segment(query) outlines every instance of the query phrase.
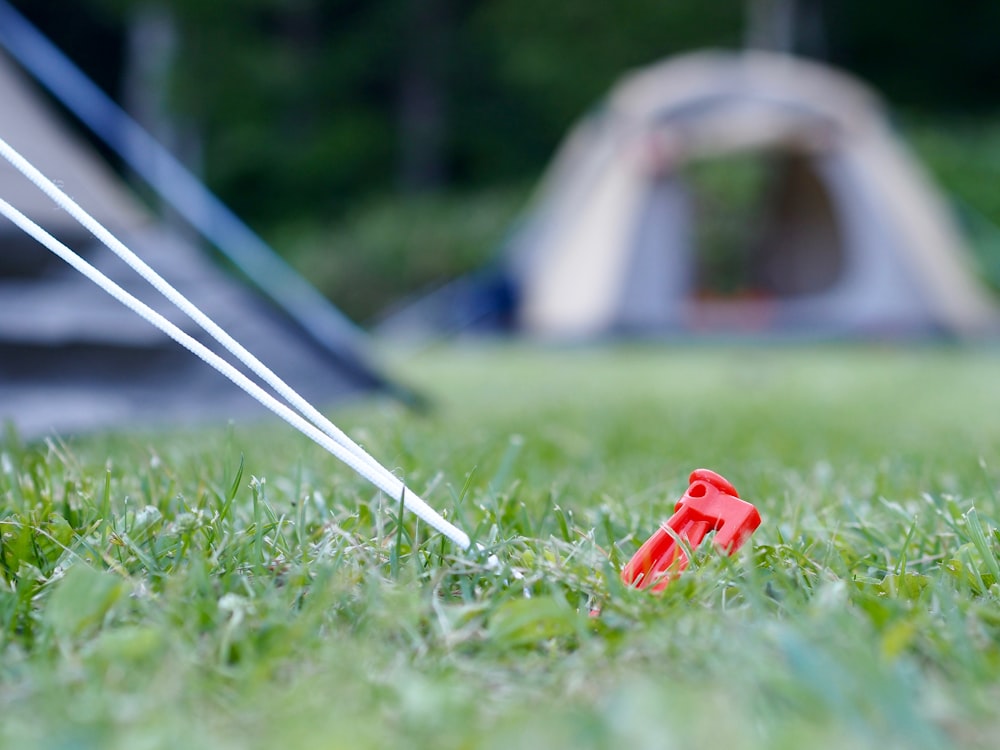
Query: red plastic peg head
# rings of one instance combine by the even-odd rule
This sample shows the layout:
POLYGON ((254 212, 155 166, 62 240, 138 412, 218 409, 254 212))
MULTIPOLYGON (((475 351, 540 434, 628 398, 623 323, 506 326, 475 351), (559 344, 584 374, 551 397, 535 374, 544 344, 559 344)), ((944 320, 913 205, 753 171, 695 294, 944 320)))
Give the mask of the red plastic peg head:
POLYGON ((662 591, 687 565, 689 561, 681 541, 694 549, 709 532, 716 531, 714 543, 720 549, 732 555, 762 522, 755 506, 740 499, 735 487, 722 476, 708 469, 698 469, 690 474, 688 489, 676 505, 674 515, 642 545, 622 571, 622 579, 626 584, 639 588, 651 587, 655 591, 662 591))
POLYGON ((725 494, 735 497, 739 497, 737 490, 729 481, 719 474, 711 470, 703 468, 693 470, 689 476, 689 493, 693 485, 700 481, 708 483, 725 494))

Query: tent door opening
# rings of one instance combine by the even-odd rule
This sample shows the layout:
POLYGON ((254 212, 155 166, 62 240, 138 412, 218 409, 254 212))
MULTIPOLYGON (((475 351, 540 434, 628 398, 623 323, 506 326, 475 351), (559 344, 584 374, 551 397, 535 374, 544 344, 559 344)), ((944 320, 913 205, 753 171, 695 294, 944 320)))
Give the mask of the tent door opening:
POLYGON ((699 301, 768 300, 816 295, 832 288, 841 276, 845 262, 844 240, 832 196, 814 167, 813 158, 804 153, 768 151, 692 161, 681 169, 681 176, 689 192, 692 209, 692 296, 699 301))

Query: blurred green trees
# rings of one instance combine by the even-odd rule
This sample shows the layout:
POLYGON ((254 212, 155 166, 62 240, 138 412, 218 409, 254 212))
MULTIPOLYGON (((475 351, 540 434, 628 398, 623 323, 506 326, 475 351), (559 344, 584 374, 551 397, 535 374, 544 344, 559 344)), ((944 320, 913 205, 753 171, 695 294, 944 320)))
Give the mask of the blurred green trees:
MULTIPOLYGON (((238 212, 264 224, 307 216, 336 214, 376 193, 394 189, 481 187, 535 176, 570 122, 595 103, 622 71, 685 50, 706 46, 740 46, 746 31, 749 0, 630 0, 621 4, 590 0, 490 0, 75 0, 15 0, 15 4, 114 95, 120 94, 123 76, 136 61, 126 54, 126 37, 140 10, 155 5, 168 11, 177 39, 169 74, 168 109, 199 136, 199 170, 238 212)), ((963 0, 960 12, 903 0, 872 3, 861 0, 797 0, 822 21, 818 35, 811 24, 807 52, 821 54, 869 78, 893 100, 917 108, 990 111, 1000 105, 1000 4, 992 0, 963 0)))
POLYGON ((121 73, 129 66, 123 39, 142 8, 155 4, 169 10, 178 42, 171 68, 170 107, 176 117, 193 124, 202 142, 200 167, 210 184, 241 213, 265 223, 307 214, 340 213, 352 203, 386 189, 484 186, 537 172, 569 122, 592 104, 623 70, 689 47, 739 44, 742 0, 715 0, 707 12, 699 0, 633 0, 618 7, 594 0, 472 2, 463 0, 79 0, 69 12, 59 0, 16 0, 15 4, 114 95, 119 94, 121 73), (88 44, 87 28, 103 32, 97 51, 88 44), (109 31, 118 29, 119 47, 108 43, 109 31))
POLYGON ((712 13, 703 13, 700 0, 664 3, 659 0, 637 0, 611 12, 605 3, 565 0, 545 3, 510 0, 482 4, 455 0, 297 0, 231 0, 209 3, 198 0, 176 0, 173 7, 181 42, 174 89, 176 111, 196 122, 205 142, 203 169, 209 180, 243 212, 266 221, 305 213, 340 213, 350 204, 387 188, 415 189, 480 186, 524 178, 538 170, 569 123, 596 100, 622 70, 692 46, 739 43, 740 0, 718 0, 712 13))
MULTIPOLYGON (((177 131, 188 135, 183 154, 232 208, 268 237, 302 235, 304 226, 329 227, 359 214, 378 215, 385 196, 427 192, 492 194, 497 188, 519 194, 536 177, 571 122, 593 105, 625 70, 680 52, 703 47, 738 47, 748 35, 750 9, 794 5, 798 26, 791 45, 796 52, 821 56, 862 76, 919 122, 930 113, 990 116, 1000 110, 1000 4, 994 0, 964 0, 953 9, 905 0, 629 0, 619 3, 591 0, 175 0, 11 0, 110 93, 121 99, 125 80, 159 51, 134 44, 135 30, 150 8, 159 9, 173 37, 160 103, 177 131)), ((947 175, 955 172, 947 143, 923 137, 947 175)), ((510 206, 517 201, 486 198, 484 204, 510 206)), ((398 258, 403 245, 374 255, 398 258)), ((994 221, 989 205, 977 207, 994 221)), ((460 221, 460 207, 447 213, 460 221)), ((305 244, 323 245, 314 235, 305 244)))

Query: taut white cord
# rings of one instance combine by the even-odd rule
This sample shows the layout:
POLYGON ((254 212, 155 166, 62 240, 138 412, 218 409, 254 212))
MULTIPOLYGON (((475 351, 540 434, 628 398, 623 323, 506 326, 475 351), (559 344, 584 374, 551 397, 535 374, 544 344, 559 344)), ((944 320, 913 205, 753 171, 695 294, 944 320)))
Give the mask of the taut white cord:
POLYGON ((126 291, 8 203, 0 198, 0 212, 20 228, 124 305, 151 323, 222 374, 264 406, 342 461, 359 474, 392 497, 401 498, 406 508, 464 549, 470 548, 469 536, 442 517, 416 494, 408 490, 404 483, 358 446, 303 398, 157 274, 4 141, 0 138, 0 154, 169 299, 300 411, 311 419, 313 424, 279 401, 219 356, 126 291))
POLYGON ((0 199, 0 212, 20 228, 124 305, 162 331, 222 374, 268 409, 338 458, 359 474, 393 498, 402 497, 404 506, 441 533, 466 550, 471 544, 467 535, 442 517, 418 496, 407 489, 403 482, 383 468, 382 472, 375 472, 372 466, 308 422, 301 416, 269 394, 230 364, 171 322, 126 291, 4 200, 0 199))
POLYGON ((0 137, 0 154, 28 179, 164 296, 190 318, 322 431, 362 460, 369 463, 375 471, 396 478, 278 376, 241 345, 96 220, 4 140, 0 137))

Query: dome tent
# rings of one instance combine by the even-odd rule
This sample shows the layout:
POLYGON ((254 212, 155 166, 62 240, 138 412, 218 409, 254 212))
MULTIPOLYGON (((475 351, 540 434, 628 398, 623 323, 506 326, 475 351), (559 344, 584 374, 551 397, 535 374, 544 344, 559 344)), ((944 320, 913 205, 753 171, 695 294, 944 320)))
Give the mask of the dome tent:
POLYGON ((715 332, 813 336, 976 335, 994 330, 997 314, 993 302, 968 269, 965 249, 945 204, 891 130, 876 98, 859 82, 819 64, 765 52, 701 52, 674 58, 629 75, 611 91, 603 105, 572 131, 548 171, 529 214, 508 247, 503 261, 517 300, 514 315, 518 329, 545 337, 582 338, 624 332, 647 334, 715 332), (739 274, 737 296, 720 287, 705 249, 705 229, 722 220, 726 205, 699 215, 697 165, 715 159, 721 168, 747 154, 756 154, 766 168, 766 178, 757 180, 756 211, 725 271, 739 274))

